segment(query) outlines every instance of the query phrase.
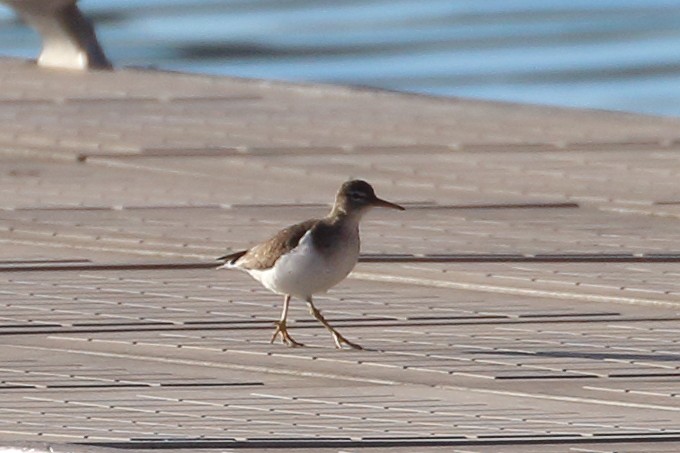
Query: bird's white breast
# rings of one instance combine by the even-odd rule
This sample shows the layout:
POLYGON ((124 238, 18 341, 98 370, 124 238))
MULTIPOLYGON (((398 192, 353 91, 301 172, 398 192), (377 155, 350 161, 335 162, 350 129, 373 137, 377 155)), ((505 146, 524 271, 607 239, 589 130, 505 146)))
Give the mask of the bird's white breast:
POLYGON ((267 288, 276 293, 287 294, 304 299, 311 297, 314 293, 324 292, 344 279, 354 267, 359 257, 359 239, 358 230, 343 231, 339 238, 338 245, 325 250, 329 253, 323 253, 315 247, 309 231, 302 237, 297 247, 278 259, 272 268, 265 270, 249 270, 250 275, 260 282, 267 288))

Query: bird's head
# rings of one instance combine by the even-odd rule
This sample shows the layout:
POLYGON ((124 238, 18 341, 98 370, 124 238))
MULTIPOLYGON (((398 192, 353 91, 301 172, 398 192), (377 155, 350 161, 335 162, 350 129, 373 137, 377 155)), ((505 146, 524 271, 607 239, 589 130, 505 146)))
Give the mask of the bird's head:
POLYGON ((362 214, 369 209, 375 207, 380 207, 401 210, 406 209, 401 206, 377 197, 373 188, 370 184, 362 180, 351 180, 344 183, 340 188, 336 196, 334 211, 349 214, 362 214))

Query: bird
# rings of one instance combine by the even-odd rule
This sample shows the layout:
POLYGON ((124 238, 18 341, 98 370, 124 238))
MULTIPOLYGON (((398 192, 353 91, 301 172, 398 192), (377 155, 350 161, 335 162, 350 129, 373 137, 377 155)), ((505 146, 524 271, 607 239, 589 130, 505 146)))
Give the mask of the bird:
POLYGON ((275 330, 269 343, 273 343, 279 335, 283 343, 291 347, 305 346, 293 338, 287 330, 287 317, 291 299, 295 297, 305 301, 312 316, 322 324, 332 335, 336 348, 343 349, 343 345, 359 350, 364 349, 360 345, 349 340, 332 327, 314 304, 312 296, 326 291, 340 282, 351 272, 358 260, 360 251, 359 222, 372 207, 388 208, 404 211, 404 207, 377 197, 372 186, 364 180, 351 180, 342 184, 336 195, 332 209, 328 215, 319 219, 310 219, 290 226, 279 231, 269 239, 247 249, 225 255, 218 258, 222 263, 218 269, 237 269, 246 272, 271 292, 284 296, 283 309, 279 320, 275 322, 275 330))

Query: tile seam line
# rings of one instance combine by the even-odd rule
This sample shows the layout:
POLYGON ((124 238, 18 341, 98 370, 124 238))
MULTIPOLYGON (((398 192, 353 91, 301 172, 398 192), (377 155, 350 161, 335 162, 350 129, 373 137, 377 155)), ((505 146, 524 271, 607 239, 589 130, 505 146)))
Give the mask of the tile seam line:
MULTIPOLYGON (((639 141, 596 141, 587 143, 533 142, 468 143, 452 144, 414 144, 410 148, 433 148, 428 154, 473 153, 502 152, 506 153, 529 152, 537 153, 546 152, 609 152, 613 151, 624 152, 647 150, 671 151, 680 148, 679 139, 673 139, 670 144, 663 140, 657 142, 639 141)), ((122 160, 133 158, 168 158, 167 154, 145 154, 144 150, 135 145, 127 146, 131 150, 126 153, 77 152, 64 149, 46 156, 43 151, 49 147, 26 146, 9 141, 2 143, 14 148, 5 148, 0 154, 44 160, 86 162, 93 164, 114 167, 132 166, 138 170, 160 171, 156 168, 145 166, 135 166, 129 163, 125 164, 122 160)), ((289 150, 282 147, 264 147, 234 146, 237 150, 230 154, 218 153, 207 155, 203 154, 199 157, 264 157, 270 155, 287 155, 293 152, 297 154, 319 154, 313 151, 322 147, 306 146, 293 147, 289 150)), ((355 155, 364 152, 383 154, 403 153, 410 146, 380 145, 355 145, 348 151, 347 147, 337 146, 337 152, 328 152, 328 146, 324 146, 325 154, 355 155)), ((194 155, 173 155, 169 157, 182 158, 197 157, 194 155)))
MULTIPOLYGON (((209 158, 240 157, 259 157, 289 155, 357 155, 365 153, 376 154, 402 154, 412 149, 423 150, 429 154, 470 153, 526 153, 585 152, 590 153, 613 152, 627 152, 645 150, 673 151, 680 148, 680 138, 670 140, 646 141, 624 140, 620 141, 610 140, 587 142, 564 142, 559 140, 552 142, 516 141, 492 143, 494 142, 429 143, 406 145, 368 145, 362 144, 346 146, 341 145, 262 146, 238 145, 227 147, 223 150, 206 152, 202 148, 191 149, 184 154, 178 152, 178 148, 168 148, 163 152, 147 153, 146 149, 131 144, 129 148, 139 148, 131 152, 123 153, 89 152, 85 151, 75 154, 65 152, 66 157, 77 161, 108 166, 122 165, 125 159, 148 159, 173 157, 179 159, 197 157, 209 158)), ((139 167, 148 170, 152 168, 139 167)))
POLYGON ((511 295, 535 297, 545 297, 586 302, 610 302, 644 306, 652 306, 678 309, 680 303, 670 302, 654 299, 646 299, 630 297, 575 293, 562 291, 542 290, 508 286, 473 283, 465 283, 423 278, 364 272, 352 272, 348 277, 356 280, 391 283, 398 283, 422 286, 429 286, 441 288, 455 289, 511 295))
MULTIPOLYGON (((16 344, 8 346, 13 348, 53 352, 60 352, 90 356, 120 359, 137 360, 141 361, 180 365, 226 369, 299 377, 308 377, 324 379, 335 379, 345 381, 377 385, 402 385, 400 381, 353 376, 293 369, 285 369, 278 367, 271 367, 234 364, 211 361, 152 356, 87 350, 83 349, 21 345, 16 344)), ((71 340, 66 337, 59 340, 71 340)))
POLYGON ((540 393, 531 393, 488 389, 464 386, 441 384, 428 384, 416 382, 410 380, 398 381, 378 379, 367 377, 349 376, 300 370, 229 364, 215 362, 185 359, 147 356, 134 354, 82 350, 67 348, 54 348, 24 345, 12 345, 13 348, 48 351, 55 351, 101 357, 149 361, 172 364, 194 366, 206 366, 214 368, 236 369, 237 370, 294 376, 299 377, 309 377, 341 380, 345 381, 378 385, 401 386, 407 385, 456 391, 470 392, 510 397, 516 397, 554 401, 569 403, 578 403, 652 410, 659 410, 673 412, 680 412, 680 407, 616 401, 560 395, 551 395, 540 393))
POLYGON ((114 252, 118 254, 123 254, 137 256, 177 257, 191 259, 198 259, 207 260, 214 259, 214 255, 209 255, 193 253, 171 252, 172 251, 154 249, 150 248, 141 250, 133 247, 96 246, 94 246, 84 243, 52 242, 46 241, 22 239, 10 239, 0 238, 0 243, 36 246, 43 246, 53 248, 87 250, 97 252, 114 252))

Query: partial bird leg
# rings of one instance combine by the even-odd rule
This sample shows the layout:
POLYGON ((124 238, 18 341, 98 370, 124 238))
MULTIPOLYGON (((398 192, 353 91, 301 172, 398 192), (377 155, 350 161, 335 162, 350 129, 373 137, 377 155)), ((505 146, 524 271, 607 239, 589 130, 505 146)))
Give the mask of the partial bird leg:
POLYGON ((280 320, 275 322, 276 328, 274 333, 269 343, 273 343, 279 334, 281 335, 282 342, 287 345, 291 347, 300 347, 305 345, 296 341, 290 336, 287 330, 286 322, 290 300, 291 300, 291 295, 285 295, 283 309, 282 314, 280 320))
POLYGON ((310 310, 310 312, 317 320, 323 324, 326 329, 330 331, 333 337, 335 344, 338 349, 342 349, 342 342, 354 349, 361 350, 364 348, 359 345, 348 340, 329 324, 318 309, 314 305, 311 297, 306 300, 310 310))

